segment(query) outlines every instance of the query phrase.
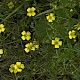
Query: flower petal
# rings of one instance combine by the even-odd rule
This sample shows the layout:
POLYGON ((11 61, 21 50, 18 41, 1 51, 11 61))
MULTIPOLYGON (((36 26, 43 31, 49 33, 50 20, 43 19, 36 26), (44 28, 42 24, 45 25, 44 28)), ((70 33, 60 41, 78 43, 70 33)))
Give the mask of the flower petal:
POLYGON ((55 48, 59 48, 59 45, 55 45, 55 48))
POLYGON ((59 45, 61 46, 62 45, 62 41, 59 41, 59 45))
POLYGON ((52 40, 52 45, 56 44, 55 43, 55 40, 52 40))

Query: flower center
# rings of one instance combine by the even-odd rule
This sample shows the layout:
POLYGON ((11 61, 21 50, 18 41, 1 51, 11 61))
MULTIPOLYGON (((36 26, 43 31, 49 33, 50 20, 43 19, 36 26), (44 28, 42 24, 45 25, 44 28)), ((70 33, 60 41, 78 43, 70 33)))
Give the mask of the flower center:
POLYGON ((34 11, 30 10, 29 13, 32 13, 34 11))
POLYGON ((49 19, 52 19, 52 16, 49 16, 49 19))
POLYGON ((74 33, 73 32, 69 35, 74 36, 74 33))
POLYGON ((55 45, 59 44, 57 43, 59 42, 55 41, 55 45))
POLYGON ((12 70, 15 70, 14 66, 13 68, 12 66, 12 70))
POLYGON ((27 37, 29 35, 26 34, 23 36, 27 37))

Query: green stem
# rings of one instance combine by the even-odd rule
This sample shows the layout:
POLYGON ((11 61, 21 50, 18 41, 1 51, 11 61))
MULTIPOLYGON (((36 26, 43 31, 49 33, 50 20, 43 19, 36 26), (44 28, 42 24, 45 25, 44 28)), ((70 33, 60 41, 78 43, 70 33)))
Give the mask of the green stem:
POLYGON ((50 12, 54 11, 54 9, 50 9, 45 11, 41 13, 39 13, 39 14, 34 17, 36 17, 40 16, 46 13, 50 13, 50 12))
POLYGON ((65 71, 66 73, 66 67, 65 60, 64 58, 63 65, 65 71))
POLYGON ((56 53, 57 57, 59 57, 58 50, 56 48, 56 53))
POLYGON ((16 74, 15 75, 15 79, 18 80, 18 78, 16 74))

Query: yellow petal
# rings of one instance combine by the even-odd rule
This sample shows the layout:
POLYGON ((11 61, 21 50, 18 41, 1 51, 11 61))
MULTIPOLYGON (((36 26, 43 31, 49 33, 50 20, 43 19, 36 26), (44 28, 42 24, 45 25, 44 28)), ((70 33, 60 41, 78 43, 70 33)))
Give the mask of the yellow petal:
POLYGON ((62 45, 62 41, 59 41, 59 45, 61 46, 62 45))
POLYGON ((31 15, 34 16, 37 14, 34 12, 33 11, 31 15))
POLYGON ((53 22, 53 20, 51 19, 49 19, 48 22, 53 22))
POLYGON ((20 66, 21 64, 21 62, 15 62, 17 63, 15 64, 20 66))
POLYGON ((35 45, 35 49, 36 47, 38 50, 39 46, 40 45, 35 45))
POLYGON ((35 47, 32 47, 31 50, 35 51, 35 47))
POLYGON ((31 35, 31 34, 28 30, 26 34, 29 36, 31 35))
POLYGON ((2 32, 6 31, 5 30, 5 28, 2 28, 2 32))
POLYGON ((24 40, 25 40, 25 36, 22 36, 21 39, 24 40))
POLYGON ((49 15, 53 17, 54 14, 53 13, 49 13, 51 14, 49 15))
POLYGON ((1 29, 0 32, 1 34, 1 29))
POLYGON ((26 36, 26 40, 30 40, 32 38, 30 36, 26 36))
POLYGON ((30 8, 28 8, 27 11, 28 12, 32 9, 30 8))
POLYGON ((15 69, 14 71, 15 75, 17 73, 17 69, 15 69))
POLYGON ((11 64, 10 67, 14 67, 14 64, 11 64))
POLYGON ((14 69, 18 69, 18 67, 15 63, 14 68, 14 69))
POLYGON ((49 16, 46 16, 47 20, 49 19, 49 16))
POLYGON ((5 26, 2 24, 0 24, 0 27, 3 28, 5 26))
POLYGON ((55 38, 55 41, 59 42, 57 41, 61 40, 59 38, 55 38))
POLYGON ((69 36, 69 39, 72 39, 72 36, 69 36))
POLYGON ((25 47, 29 47, 31 45, 29 43, 25 45, 25 47))
POLYGON ((76 38, 76 35, 74 35, 73 38, 76 38))
POLYGON ((55 48, 59 48, 59 45, 55 45, 55 48))
POLYGON ((34 44, 30 42, 29 48, 30 46, 30 49, 33 45, 34 44))
POLYGON ((21 68, 24 69, 25 68, 24 64, 21 64, 21 68))
POLYGON ((27 16, 31 17, 32 13, 27 13, 27 16))
POLYGON ((52 45, 56 44, 55 43, 55 40, 52 40, 52 45))
POLYGON ((10 67, 9 70, 12 74, 13 70, 12 67, 11 69, 10 67))
POLYGON ((71 33, 71 31, 69 31, 69 36, 71 33))
POLYGON ((27 54, 30 50, 27 48, 24 49, 27 54))
POLYGON ((72 30, 73 33, 76 33, 74 32, 76 31, 72 30))
POLYGON ((3 54, 3 49, 0 49, 0 54, 3 54))
POLYGON ((30 9, 33 11, 37 10, 33 7, 30 9))
POLYGON ((17 69, 17 72, 22 72, 22 69, 17 69))
POLYGON ((20 34, 25 35, 27 33, 24 31, 20 34))
POLYGON ((55 16, 54 17, 53 15, 52 20, 55 20, 55 16))

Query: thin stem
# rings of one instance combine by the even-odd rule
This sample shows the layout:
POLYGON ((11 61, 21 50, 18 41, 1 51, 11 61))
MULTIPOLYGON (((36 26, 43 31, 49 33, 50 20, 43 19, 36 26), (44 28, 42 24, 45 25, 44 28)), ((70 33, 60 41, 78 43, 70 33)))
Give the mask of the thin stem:
POLYGON ((57 57, 59 57, 58 50, 56 48, 56 53, 57 57))
POLYGON ((41 13, 40 13, 34 17, 37 17, 50 12, 54 11, 54 9, 50 9, 45 11, 41 13))
POLYGON ((10 17, 12 15, 18 11, 23 5, 22 3, 19 7, 18 7, 11 13, 7 16, 6 17, 6 18, 2 20, 4 21, 10 17))
POLYGON ((16 74, 15 75, 15 79, 18 80, 18 78, 16 74))

